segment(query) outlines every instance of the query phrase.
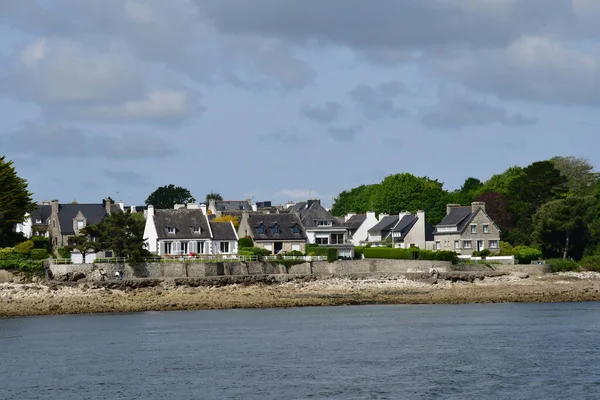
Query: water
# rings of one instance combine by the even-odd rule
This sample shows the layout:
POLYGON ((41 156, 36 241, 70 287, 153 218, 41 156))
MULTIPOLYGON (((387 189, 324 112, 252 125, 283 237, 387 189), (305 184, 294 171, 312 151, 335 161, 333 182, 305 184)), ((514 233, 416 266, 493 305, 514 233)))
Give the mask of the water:
POLYGON ((177 312, 17 318, 0 320, 0 399, 325 399, 431 399, 600 399, 600 303, 558 303, 553 304, 425 305, 177 312))

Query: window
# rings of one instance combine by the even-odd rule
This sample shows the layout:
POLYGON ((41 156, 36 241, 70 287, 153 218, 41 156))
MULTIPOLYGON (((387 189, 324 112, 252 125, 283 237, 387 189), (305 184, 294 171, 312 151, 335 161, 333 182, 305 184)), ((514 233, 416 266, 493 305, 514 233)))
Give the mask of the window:
POLYGON ((291 228, 292 233, 296 234, 299 233, 299 228, 297 224, 294 224, 291 228))
POLYGON ((490 240, 488 243, 488 247, 492 249, 496 249, 499 248, 499 244, 498 240, 490 240))
POLYGON ((472 249, 472 242, 470 241, 463 241, 463 248, 466 249, 472 249))
POLYGON ((460 242, 459 240, 455 240, 454 243, 454 248, 456 249, 460 249, 460 242))
POLYGON ((326 237, 321 238, 317 237, 315 240, 315 243, 321 245, 325 245, 329 244, 329 239, 326 237))
POLYGON ((40 218, 36 218, 35 221, 36 224, 40 224, 42 223, 42 219, 40 218))
POLYGON ((165 242, 164 245, 164 254, 170 254, 172 249, 172 243, 170 242, 165 242))
POLYGON ((300 244, 292 244, 292 251, 301 251, 300 248, 301 250, 300 244))
POLYGON ((220 252, 223 253, 229 253, 229 242, 220 242, 220 252))
POLYGON ((174 234, 175 232, 175 227, 173 227, 169 226, 168 228, 167 226, 167 232, 170 234, 174 234))
POLYGON ((181 254, 187 254, 189 246, 188 247, 188 242, 181 242, 180 245, 181 254))
POLYGON ((201 228, 198 226, 194 226, 193 229, 193 233, 201 233, 201 228))
POLYGON ((489 233, 489 225, 485 224, 483 226, 483 233, 489 233))
POLYGON ((81 220, 77 220, 77 229, 79 230, 83 229, 85 225, 85 221, 81 220))
POLYGON ((435 244, 436 251, 437 250, 441 250, 441 245, 440 241, 436 241, 435 244))
POLYGON ((471 233, 477 233, 477 225, 471 225, 470 228, 471 233))
POLYGON ((113 256, 113 252, 111 251, 106 251, 105 253, 105 257, 108 258, 112 258, 113 256))
POLYGON ((280 233, 279 228, 277 224, 275 224, 271 229, 273 234, 277 234, 280 233))
POLYGON ((56 227, 56 220, 54 219, 53 218, 52 223, 53 227, 56 227))
POLYGON ((197 253, 204 254, 204 242, 197 242, 197 253))
POLYGON ((331 244, 343 244, 344 242, 344 234, 342 233, 338 234, 332 234, 331 237, 331 244))
POLYGON ((265 226, 261 225, 257 228, 257 234, 261 235, 265 233, 264 227, 265 226))
POLYGON ((332 226, 332 221, 328 220, 317 220, 316 223, 317 226, 332 226))

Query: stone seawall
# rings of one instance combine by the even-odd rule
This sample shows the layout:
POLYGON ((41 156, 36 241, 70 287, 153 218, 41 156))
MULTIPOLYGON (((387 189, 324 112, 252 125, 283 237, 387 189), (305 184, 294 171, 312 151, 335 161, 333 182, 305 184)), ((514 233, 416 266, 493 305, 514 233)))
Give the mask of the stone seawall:
POLYGON ((285 265, 268 262, 237 262, 215 263, 181 262, 148 263, 138 264, 114 264, 104 263, 57 265, 49 265, 54 280, 78 280, 83 279, 93 281, 101 280, 101 270, 105 273, 106 279, 114 279, 116 271, 122 271, 124 278, 197 278, 219 276, 269 275, 276 274, 315 275, 327 275, 346 276, 360 274, 393 274, 429 272, 432 268, 442 273, 451 270, 452 265, 448 262, 440 261, 363 259, 365 260, 342 260, 331 263, 324 261, 309 262, 293 265, 285 265))
POLYGON ((541 275, 551 272, 550 266, 543 264, 539 265, 537 264, 523 265, 493 264, 489 266, 480 264, 459 264, 450 266, 449 271, 480 272, 490 271, 507 272, 516 272, 527 273, 533 275, 541 275))

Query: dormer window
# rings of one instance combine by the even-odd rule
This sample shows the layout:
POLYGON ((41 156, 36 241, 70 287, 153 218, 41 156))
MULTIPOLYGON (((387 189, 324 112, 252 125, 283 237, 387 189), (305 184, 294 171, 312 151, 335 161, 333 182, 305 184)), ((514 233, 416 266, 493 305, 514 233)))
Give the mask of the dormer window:
POLYGON ((332 226, 332 221, 330 220, 317 220, 316 223, 317 226, 332 226))
POLYGON ((200 232, 201 234, 201 228, 199 226, 195 226, 191 229, 193 229, 193 233, 199 234, 200 232))
POLYGON ((35 221, 36 224, 40 224, 42 223, 42 219, 40 218, 36 218, 35 221))
POLYGON ((263 225, 261 223, 261 225, 257 227, 257 234, 261 235, 265 233, 265 230, 263 225))
POLYGON ((83 220, 77 220, 77 229, 80 230, 84 228, 85 226, 85 221, 83 220))
POLYGON ((291 228, 292 233, 296 234, 299 233, 299 228, 297 224, 294 224, 291 228))
POLYGON ((273 234, 278 234, 280 232, 279 228, 277 224, 275 224, 271 229, 273 234))
POLYGON ((175 231, 175 227, 170 226, 168 227, 167 228, 167 233, 171 234, 175 234, 176 230, 175 231))

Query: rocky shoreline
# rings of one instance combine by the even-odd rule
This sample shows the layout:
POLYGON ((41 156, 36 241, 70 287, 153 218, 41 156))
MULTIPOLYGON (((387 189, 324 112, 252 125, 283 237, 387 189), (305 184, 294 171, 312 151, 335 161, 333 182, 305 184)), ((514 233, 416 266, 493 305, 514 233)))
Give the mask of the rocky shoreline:
POLYGON ((536 276, 520 273, 476 274, 442 274, 433 277, 422 274, 390 276, 360 276, 338 277, 291 276, 283 277, 275 275, 251 276, 240 279, 221 278, 205 279, 136 279, 121 281, 87 282, 20 282, 18 278, 0 284, 0 317, 39 315, 187 310, 354 305, 367 304, 451 304, 474 303, 600 301, 600 273, 584 272, 580 273, 561 273, 536 276))

